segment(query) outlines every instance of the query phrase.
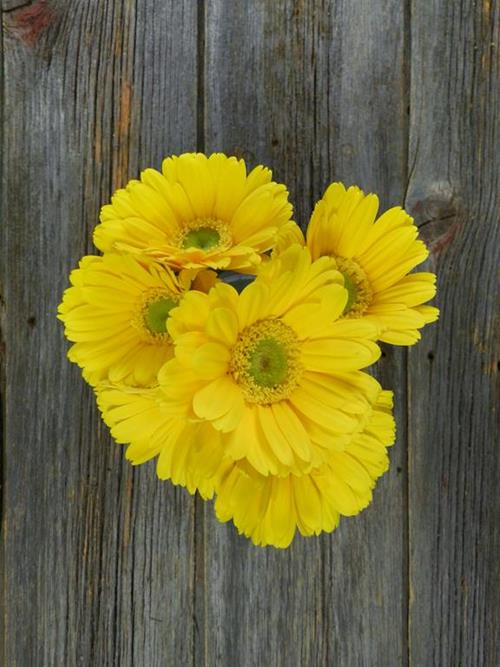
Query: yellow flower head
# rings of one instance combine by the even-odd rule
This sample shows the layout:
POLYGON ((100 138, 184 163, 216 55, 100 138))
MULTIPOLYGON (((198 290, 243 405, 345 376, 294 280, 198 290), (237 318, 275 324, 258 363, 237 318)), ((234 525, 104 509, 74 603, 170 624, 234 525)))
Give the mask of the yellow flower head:
POLYGON ((156 259, 175 268, 253 269, 260 261, 262 254, 274 247, 280 228, 290 220, 292 209, 285 186, 272 181, 272 172, 260 165, 247 174, 244 161, 218 153, 210 155, 189 153, 164 159, 162 173, 148 168, 141 175, 141 181, 131 180, 127 186, 114 194, 111 204, 103 207, 101 214, 101 223, 95 228, 94 241, 97 247, 104 252, 132 253, 156 259))
POLYGON ((255 545, 263 546, 270 545, 282 548, 289 546, 297 530, 305 537, 335 530, 341 515, 350 516, 357 514, 371 502, 373 489, 377 479, 388 469, 388 458, 386 448, 394 443, 395 427, 391 412, 392 404, 392 392, 382 390, 377 398, 364 430, 355 436, 344 450, 333 452, 327 462, 304 475, 264 476, 255 471, 246 463, 226 461, 220 471, 216 486, 217 497, 215 507, 217 518, 221 521, 232 520, 239 531, 251 539, 255 545))
POLYGON ((79 267, 69 275, 72 286, 64 292, 63 300, 59 307, 59 319, 63 321, 67 338, 74 343, 68 353, 69 359, 79 365, 84 371, 84 378, 94 386, 103 380, 137 386, 148 386, 157 383, 156 376, 159 369, 173 355, 172 342, 166 328, 169 311, 178 304, 184 291, 190 287, 190 281, 187 272, 178 278, 170 269, 149 261, 139 261, 131 256, 107 255, 103 256, 86 256, 80 262, 79 267))
POLYGON ((347 300, 347 292, 332 260, 326 257, 312 263, 308 249, 294 244, 284 254, 266 263, 266 276, 259 276, 239 294, 229 285, 219 283, 207 294, 189 292, 172 312, 167 326, 175 344, 175 356, 159 371, 159 382, 171 410, 182 419, 209 421, 220 434, 225 452, 234 460, 246 459, 260 474, 286 475, 291 471, 303 473, 327 460, 332 451, 342 449, 364 425, 370 403, 379 390, 379 385, 374 379, 358 370, 378 360, 379 348, 372 340, 376 335, 376 328, 371 323, 352 320, 332 321, 340 316, 347 300))
POLYGON ((418 239, 418 229, 409 215, 399 207, 391 208, 375 221, 378 209, 378 197, 373 194, 366 195, 357 187, 346 188, 340 183, 332 183, 314 209, 307 232, 307 244, 314 260, 325 255, 335 259, 338 270, 342 272, 349 295, 344 314, 346 318, 372 321, 379 329, 379 340, 398 345, 412 345, 420 339, 419 329, 438 318, 438 309, 424 304, 436 294, 435 275, 427 272, 408 273, 427 258, 428 251, 424 243, 418 239))
POLYGON ((163 393, 160 387, 142 389, 119 386, 101 385, 96 389, 97 401, 105 422, 111 428, 111 434, 118 443, 127 444, 126 457, 134 466, 158 457, 156 470, 159 479, 169 479, 175 484, 185 486, 192 495, 197 490, 204 499, 212 498, 214 492, 216 475, 220 468, 223 457, 223 452, 220 433, 208 422, 198 421, 192 422, 181 419, 173 413, 171 406, 165 403, 163 393))

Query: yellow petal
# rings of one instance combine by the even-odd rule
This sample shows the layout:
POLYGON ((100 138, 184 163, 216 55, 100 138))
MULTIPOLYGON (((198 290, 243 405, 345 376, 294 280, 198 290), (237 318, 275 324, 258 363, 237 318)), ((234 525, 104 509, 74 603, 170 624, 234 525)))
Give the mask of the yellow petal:
POLYGON ((224 415, 234 408, 243 405, 243 400, 239 389, 231 378, 224 376, 216 379, 195 393, 193 399, 193 409, 198 417, 213 420, 224 415))
POLYGON ((380 356, 380 350, 376 344, 370 341, 352 341, 341 339, 320 339, 303 343, 302 350, 302 360, 306 369, 327 373, 331 373, 361 369, 368 366, 377 361, 380 356))
POLYGON ((306 475, 301 477, 296 477, 293 482, 294 488, 294 496, 297 513, 297 524, 302 535, 306 536, 320 533, 322 524, 322 500, 315 484, 311 476, 306 475))
POLYGON ((209 342, 202 345, 194 354, 192 360, 192 367, 201 379, 212 379, 224 375, 227 371, 230 358, 230 353, 227 348, 220 344, 212 342, 209 342))
POLYGON ((336 245, 337 254, 343 257, 350 258, 354 256, 359 256, 367 246, 368 242, 367 238, 375 220, 379 203, 377 195, 369 194, 363 198, 352 212, 348 220, 344 225, 336 245))
POLYGON ((309 461, 311 456, 311 446, 310 439, 302 423, 294 412, 289 407, 285 401, 281 401, 273 404, 271 407, 276 422, 286 438, 290 446, 301 459, 305 461, 309 461))
POLYGON ((230 346, 234 345, 236 341, 238 333, 238 320, 236 314, 232 311, 226 308, 215 308, 209 315, 205 329, 207 335, 216 340, 221 342, 225 345, 230 346))
POLYGON ((257 408, 257 417, 260 423, 261 428, 266 437, 271 449, 279 461, 285 465, 290 466, 294 464, 294 458, 293 451, 288 440, 279 427, 271 407, 259 405, 257 408))
POLYGON ((433 298, 436 292, 436 276, 431 273, 421 272, 407 275, 394 285, 377 294, 373 304, 390 303, 399 303, 409 307, 419 305, 433 298))
POLYGON ((424 318, 426 323, 431 323, 437 320, 439 317, 440 312, 438 308, 431 306, 424 305, 416 306, 415 310, 424 318))
MULTIPOLYGON (((359 422, 358 418, 350 415, 325 403, 316 400, 306 391, 300 387, 294 391, 289 400, 294 407, 309 418, 325 428, 334 432, 351 432, 358 426, 359 422)), ((324 393, 323 397, 328 398, 324 393)))
POLYGON ((267 315, 267 308, 269 304, 269 287, 265 284, 260 282, 254 281, 242 291, 239 298, 237 310, 240 331, 241 330, 258 320, 261 319, 267 315))

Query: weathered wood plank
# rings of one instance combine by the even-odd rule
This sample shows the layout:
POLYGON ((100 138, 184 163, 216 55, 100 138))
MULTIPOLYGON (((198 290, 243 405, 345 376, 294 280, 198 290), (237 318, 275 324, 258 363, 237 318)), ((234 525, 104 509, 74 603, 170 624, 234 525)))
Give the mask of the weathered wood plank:
POLYGON ((495 484, 499 475, 492 405, 494 377, 498 370, 494 344, 494 269, 498 262, 498 222, 495 215, 498 84, 499 1, 406 3, 357 1, 183 2, 3 0, 3 85, 1 287, 4 517, 2 531, 3 664, 8 665, 329 665, 442 665, 498 665, 499 499, 495 484), (156 480, 152 464, 132 471, 98 419, 91 393, 65 358, 66 345, 54 314, 70 268, 88 251, 99 208, 112 191, 147 165, 159 165, 164 154, 203 147, 242 155, 252 164, 266 162, 289 187, 302 225, 329 180, 340 179, 380 193, 383 207, 406 200, 432 246, 430 266, 439 272, 441 321, 410 354, 407 374, 406 352, 388 349, 379 371, 385 386, 395 388, 399 437, 391 453, 392 468, 377 488, 373 506, 356 519, 345 520, 334 535, 296 542, 288 552, 258 549, 213 518, 211 508, 156 480))
POLYGON ((410 658, 413 665, 499 665, 499 605, 498 585, 500 580, 498 526, 500 522, 498 485, 499 462, 494 410, 494 385, 498 369, 494 340, 496 279, 500 251, 498 217, 499 76, 498 43, 500 23, 499 2, 449 2, 412 2, 412 20, 410 162, 411 170, 407 201, 432 246, 430 265, 437 270, 442 317, 438 326, 425 333, 423 343, 411 352, 409 370, 410 504, 410 658))
MULTIPOLYGON (((209 1, 206 16, 206 148, 241 153, 252 164, 266 162, 289 186, 299 221, 304 225, 315 201, 332 179, 340 179, 380 192, 384 205, 401 202, 405 191, 407 126, 403 54, 405 19, 400 3, 343 2, 307 3, 284 0, 272 3, 209 1)), ((334 535, 305 540, 298 538, 287 552, 257 549, 237 534, 233 526, 217 526, 208 508, 205 529, 206 621, 207 664, 248 665, 403 665, 406 658, 406 526, 405 377, 404 354, 391 352, 382 370, 385 383, 396 388, 400 437, 391 455, 393 467, 376 492, 373 507, 358 518, 345 521, 334 535)))
POLYGON ((190 664, 193 652, 193 502, 186 492, 156 481, 153 465, 132 471, 98 419, 92 395, 65 357, 67 346, 55 317, 57 304, 68 281, 68 271, 86 251, 94 252, 89 239, 101 205, 113 190, 148 165, 160 166, 162 155, 193 148, 196 140, 196 3, 155 0, 143 3, 100 0, 95 2, 33 3, 4 15, 4 106, 2 283, 5 307, 3 332, 7 362, 6 367, 4 480, 4 553, 5 665, 137 665, 190 664))

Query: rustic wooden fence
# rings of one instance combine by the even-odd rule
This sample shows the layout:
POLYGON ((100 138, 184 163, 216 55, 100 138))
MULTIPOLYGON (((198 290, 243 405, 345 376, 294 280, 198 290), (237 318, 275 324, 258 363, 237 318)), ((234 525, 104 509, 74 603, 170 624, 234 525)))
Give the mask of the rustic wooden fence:
POLYGON ((498 368, 494 345, 495 266, 498 262, 498 79, 499 3, 492 0, 132 0, 3 1, 2 263, 3 451, 3 663, 6 667, 207 665, 242 666, 498 666, 497 638, 499 563, 498 446, 494 437, 493 386, 498 368), (154 464, 131 469, 99 420, 91 393, 65 358, 66 344, 54 314, 69 272, 83 253, 94 252, 90 238, 101 203, 145 166, 159 166, 163 155, 192 150, 220 150, 273 167, 276 177, 289 185, 299 222, 306 223, 313 203, 332 179, 339 179, 379 193, 383 206, 405 202, 431 246, 430 268, 438 272, 441 321, 425 330, 422 343, 410 351, 386 349, 380 372, 386 385, 396 388, 398 440, 391 452, 391 470, 380 483, 372 506, 359 517, 344 521, 334 534, 295 542, 288 551, 255 549, 230 526, 216 524, 211 509, 181 490, 155 480, 154 464))

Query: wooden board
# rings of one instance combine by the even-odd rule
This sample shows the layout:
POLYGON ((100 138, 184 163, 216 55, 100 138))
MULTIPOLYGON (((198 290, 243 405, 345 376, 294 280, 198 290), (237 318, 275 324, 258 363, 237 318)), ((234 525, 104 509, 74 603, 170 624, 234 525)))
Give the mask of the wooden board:
MULTIPOLYGON (((380 192, 384 205, 400 201, 404 195, 406 102, 400 92, 404 87, 403 45, 405 19, 398 0, 388 3, 385 11, 372 15, 370 0, 365 2, 315 3, 277 2, 271 11, 266 3, 233 2, 229 11, 226 2, 211 3, 207 17, 206 80, 206 134, 208 151, 218 146, 231 153, 246 147, 245 157, 264 160, 289 187, 298 222, 305 226, 314 204, 331 180, 338 179, 380 192)), ((315 540, 296 539, 289 551, 262 552, 237 535, 232 526, 218 526, 207 507, 205 562, 209 664, 230 664, 331 665, 362 664, 370 655, 371 664, 399 664, 406 651, 406 491, 405 412, 406 382, 404 353, 389 351, 382 370, 383 380, 397 390, 400 437, 392 455, 393 466, 375 494, 373 506, 358 518, 342 522, 334 537, 324 536, 315 540)))
POLYGON ((499 68, 498 47, 500 20, 498 4, 487 2, 458 4, 437 2, 414 3, 411 22, 412 56, 411 63, 410 170, 407 207, 413 213, 431 247, 429 267, 438 273, 441 322, 424 336, 423 343, 409 353, 409 378, 408 429, 410 458, 409 519, 410 589, 409 628, 410 654, 416 665, 496 665, 499 661, 499 551, 499 489, 498 421, 495 417, 495 384, 498 380, 498 317, 495 323, 495 303, 500 252, 498 195, 500 182, 498 97, 499 68))
POLYGON ((2 608, 3 662, 6 666, 113 665, 154 667, 163 665, 296 666, 498 665, 499 497, 499 461, 493 407, 498 352, 494 345, 496 269, 499 257, 498 210, 498 2, 336 0, 332 2, 216 0, 79 0, 22 2, 3 0, 2 57, 3 66, 1 335, 3 438, 2 608), (69 271, 83 254, 94 251, 90 239, 101 206, 115 189, 149 165, 159 167, 163 155, 194 149, 226 151, 272 167, 277 179, 288 184, 298 220, 305 227, 313 205, 331 179, 342 180, 379 193, 382 208, 405 202, 432 248, 429 266, 439 274, 441 322, 425 331, 422 343, 410 352, 387 348, 378 372, 383 384, 396 390, 398 439, 391 453, 391 469, 377 488, 372 506, 358 517, 344 520, 334 535, 296 541, 289 550, 258 549, 213 518, 212 507, 155 478, 154 463, 131 469, 99 420, 92 396, 64 355, 67 347, 54 315, 69 271))
POLYGON ((163 154, 190 149, 196 140, 196 11, 192 4, 160 1, 147 3, 71 2, 59 6, 35 3, 4 15, 3 256, 5 371, 4 521, 3 526, 5 660, 1 664, 16 667, 60 665, 126 665, 189 664, 193 655, 193 501, 184 491, 156 481, 153 464, 134 470, 124 462, 121 449, 112 443, 97 414, 91 392, 82 383, 78 370, 66 361, 67 346, 55 313, 70 270, 85 252, 94 252, 90 239, 102 203, 109 199, 111 191, 147 165, 160 166, 163 154))

